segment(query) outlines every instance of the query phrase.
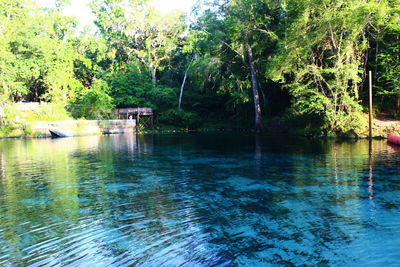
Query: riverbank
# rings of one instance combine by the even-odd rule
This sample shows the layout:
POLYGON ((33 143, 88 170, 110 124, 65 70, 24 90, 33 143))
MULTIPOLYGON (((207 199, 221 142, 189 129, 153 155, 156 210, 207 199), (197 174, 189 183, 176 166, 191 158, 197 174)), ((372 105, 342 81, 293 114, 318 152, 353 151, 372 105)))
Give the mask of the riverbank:
MULTIPOLYGON (((355 139, 365 139, 369 138, 369 129, 367 125, 345 132, 339 132, 324 130, 322 130, 320 125, 316 124, 314 125, 308 121, 288 121, 280 117, 276 117, 269 120, 266 124, 266 128, 270 132, 282 134, 289 134, 308 137, 325 139, 328 138, 355 139)), ((400 133, 400 120, 398 120, 382 116, 378 116, 373 120, 372 127, 372 139, 386 139, 390 133, 396 132, 400 133)))
POLYGON ((13 123, 6 124, 0 127, 0 138, 42 138, 51 137, 50 130, 55 130, 64 133, 69 136, 82 136, 106 134, 129 133, 133 133, 136 129, 136 120, 67 120, 65 121, 39 121, 19 123, 13 123))
MULTIPOLYGON (((240 128, 229 125, 214 124, 205 126, 195 129, 191 129, 166 125, 159 125, 154 129, 144 129, 136 125, 136 120, 69 120, 65 121, 42 121, 7 124, 0 127, 0 139, 9 138, 44 138, 51 137, 49 129, 58 129, 72 136, 86 136, 91 135, 114 134, 132 133, 136 131, 147 133, 167 133, 190 132, 222 132, 226 131, 239 132, 252 132, 253 128, 240 128)), ((272 122, 266 123, 265 127, 266 133, 272 134, 293 135, 320 139, 331 138, 360 139, 368 138, 368 129, 358 134, 354 130, 344 134, 324 133, 309 131, 309 129, 299 128, 292 128, 283 122, 278 120, 272 122)), ((400 120, 375 119, 373 125, 373 139, 386 139, 388 134, 395 132, 400 132, 400 120)))

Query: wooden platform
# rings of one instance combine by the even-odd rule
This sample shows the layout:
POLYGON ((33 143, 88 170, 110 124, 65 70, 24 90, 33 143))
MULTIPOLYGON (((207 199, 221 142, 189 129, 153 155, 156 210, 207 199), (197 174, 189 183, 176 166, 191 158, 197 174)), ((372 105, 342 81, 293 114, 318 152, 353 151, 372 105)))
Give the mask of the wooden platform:
POLYGON ((153 114, 152 108, 144 107, 140 107, 142 108, 123 108, 115 110, 115 114, 116 114, 118 118, 129 119, 129 116, 138 116, 136 115, 143 116, 152 116, 153 114))
POLYGON ((130 120, 131 119, 136 119, 136 122, 139 127, 140 123, 145 127, 148 127, 153 128, 153 120, 154 120, 153 116, 154 116, 152 108, 146 107, 138 107, 136 108, 123 108, 115 110, 115 114, 118 118, 119 119, 126 119, 130 120))

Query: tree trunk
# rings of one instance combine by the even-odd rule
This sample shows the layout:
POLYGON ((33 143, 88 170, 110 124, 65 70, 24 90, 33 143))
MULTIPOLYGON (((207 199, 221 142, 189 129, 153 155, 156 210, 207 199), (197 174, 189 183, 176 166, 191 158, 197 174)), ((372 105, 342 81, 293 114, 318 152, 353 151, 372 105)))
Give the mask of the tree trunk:
POLYGON ((266 114, 267 108, 267 98, 266 94, 262 88, 261 87, 259 83, 258 86, 259 91, 261 94, 263 101, 262 100, 263 106, 262 104, 264 111, 264 115, 266 114))
POLYGON ((261 112, 260 99, 258 91, 258 85, 255 67, 254 63, 252 47, 250 45, 247 36, 245 36, 246 42, 247 42, 248 58, 248 62, 250 69, 250 71, 252 86, 254 104, 255 114, 255 131, 258 132, 263 132, 264 130, 264 126, 262 120, 261 112))
POLYGON ((363 60, 362 58, 363 64, 363 70, 361 78, 361 81, 358 87, 358 99, 356 100, 362 99, 360 100, 364 101, 364 95, 365 83, 367 76, 367 72, 368 72, 367 68, 368 64, 369 51, 367 48, 364 53, 363 51, 363 60))
MULTIPOLYGON (((398 93, 397 96, 397 108, 396 106, 397 115, 399 115, 400 113, 400 93, 398 93)), ((397 57, 398 61, 396 62, 400 62, 400 56, 398 53, 397 57)), ((398 42, 400 38, 400 37, 398 34, 396 38, 397 40, 398 42)))
POLYGON ((151 66, 149 68, 151 74, 152 80, 153 89, 156 88, 157 83, 156 72, 156 68, 155 68, 151 66))
POLYGON ((190 62, 185 72, 184 78, 181 86, 179 100, 178 105, 178 109, 181 109, 182 95, 183 97, 183 91, 186 81, 188 72, 190 68, 191 64, 195 59, 195 57, 193 57, 193 58, 190 62))
POLYGON ((396 111, 397 115, 399 115, 400 113, 400 93, 398 93, 397 96, 396 111))
POLYGON ((186 69, 183 81, 180 89, 180 93, 178 105, 178 109, 181 109, 181 105, 183 93, 183 90, 186 82, 187 76, 188 71, 190 67, 190 63, 187 69, 186 69))
POLYGON ((377 78, 378 76, 378 61, 379 47, 379 43, 377 40, 375 50, 375 62, 374 77, 377 78))

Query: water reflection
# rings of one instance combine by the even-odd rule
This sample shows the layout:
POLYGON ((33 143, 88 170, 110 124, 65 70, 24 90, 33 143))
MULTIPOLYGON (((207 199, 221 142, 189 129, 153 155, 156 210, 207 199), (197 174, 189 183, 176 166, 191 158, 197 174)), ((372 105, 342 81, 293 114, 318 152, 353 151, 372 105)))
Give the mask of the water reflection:
POLYGON ((372 151, 372 140, 370 140, 369 143, 369 180, 368 189, 370 194, 369 195, 369 199, 372 200, 373 198, 373 168, 372 151))
POLYGON ((311 265, 396 264, 399 257, 400 232, 398 195, 400 191, 399 154, 380 141, 370 143, 362 141, 355 143, 321 142, 301 139, 291 140, 253 135, 131 135, 58 139, 0 141, 0 265, 78 265, 99 264, 103 266, 210 266, 214 265, 231 266, 301 265, 306 262, 311 265))

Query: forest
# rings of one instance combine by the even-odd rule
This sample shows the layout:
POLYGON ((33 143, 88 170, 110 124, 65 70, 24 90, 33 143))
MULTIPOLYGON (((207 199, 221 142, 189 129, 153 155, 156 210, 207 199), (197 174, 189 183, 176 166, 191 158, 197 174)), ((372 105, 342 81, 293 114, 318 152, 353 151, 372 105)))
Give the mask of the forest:
MULTIPOLYGON (((92 0, 90 7, 96 18, 93 27, 79 31, 77 18, 62 16, 62 9, 69 1, 58 0, 55 8, 43 8, 32 0, 0 0, 0 105, 3 111, 2 128, 19 120, 12 104, 18 102, 52 103, 52 118, 97 119, 112 118, 114 108, 135 107, 152 107, 156 115, 156 126, 168 125, 180 128, 195 129, 211 127, 237 129, 253 129, 258 132, 280 129, 298 130, 304 133, 330 134, 363 133, 368 125, 367 109, 368 103, 368 72, 372 70, 374 89, 374 113, 394 118, 400 117, 400 0, 224 0, 198 1, 190 15, 177 11, 166 14, 161 13, 147 0, 92 0)), ((44 119, 38 116, 29 119, 44 119)))

